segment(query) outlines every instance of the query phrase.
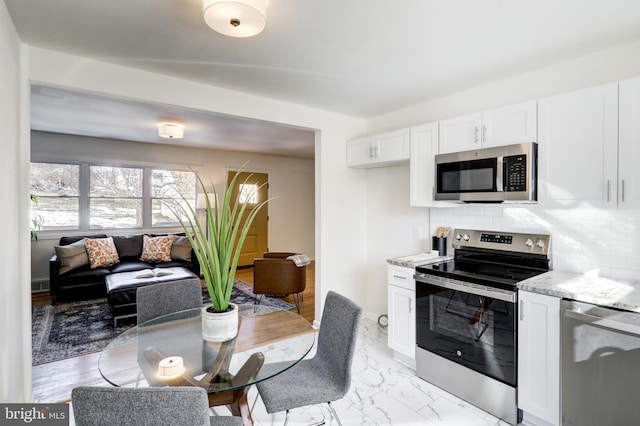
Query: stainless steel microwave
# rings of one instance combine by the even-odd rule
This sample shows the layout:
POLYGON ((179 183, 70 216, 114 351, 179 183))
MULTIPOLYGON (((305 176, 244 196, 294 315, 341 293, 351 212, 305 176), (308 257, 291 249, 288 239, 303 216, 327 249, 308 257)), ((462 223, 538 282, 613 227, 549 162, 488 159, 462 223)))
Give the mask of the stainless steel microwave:
POLYGON ((537 194, 538 146, 535 142, 525 143, 445 154, 435 155, 435 200, 469 202, 537 202, 537 194))

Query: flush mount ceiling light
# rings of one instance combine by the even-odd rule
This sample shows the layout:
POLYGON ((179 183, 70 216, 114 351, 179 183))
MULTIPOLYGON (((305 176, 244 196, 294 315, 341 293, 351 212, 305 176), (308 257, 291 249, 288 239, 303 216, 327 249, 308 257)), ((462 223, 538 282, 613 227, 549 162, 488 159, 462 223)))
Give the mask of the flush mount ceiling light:
POLYGON ((183 138, 184 126, 179 124, 173 123, 159 123, 158 126, 158 133, 160 137, 172 139, 179 139, 183 138))
POLYGON ((224 35, 236 37, 250 37, 258 34, 264 29, 266 21, 266 0, 203 0, 203 7, 204 19, 207 25, 214 30, 224 35))

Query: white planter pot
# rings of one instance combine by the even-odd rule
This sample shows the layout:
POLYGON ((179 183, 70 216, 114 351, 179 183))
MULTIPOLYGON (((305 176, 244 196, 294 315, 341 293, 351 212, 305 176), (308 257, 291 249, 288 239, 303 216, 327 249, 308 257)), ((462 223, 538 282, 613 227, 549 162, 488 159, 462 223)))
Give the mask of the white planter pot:
POLYGON ((238 308, 236 304, 230 303, 228 307, 233 308, 227 312, 219 313, 213 313, 206 311, 211 305, 207 305, 202 308, 202 329, 203 337, 206 341, 215 342, 223 342, 232 339, 237 335, 238 329, 238 308))

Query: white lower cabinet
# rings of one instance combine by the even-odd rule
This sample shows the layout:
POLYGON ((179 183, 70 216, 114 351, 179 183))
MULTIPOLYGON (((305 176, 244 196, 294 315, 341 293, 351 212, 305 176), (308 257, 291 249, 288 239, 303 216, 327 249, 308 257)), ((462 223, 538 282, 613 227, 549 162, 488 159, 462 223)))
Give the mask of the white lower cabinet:
POLYGON ((518 352, 518 408, 523 410, 525 424, 534 424, 539 426, 560 424, 560 298, 526 291, 519 291, 518 352))
POLYGON ((414 272, 413 268, 402 267, 388 264, 388 345, 394 352, 394 358, 399 361, 415 369, 415 353, 416 337, 415 328, 416 324, 415 305, 415 281, 413 278, 414 272))

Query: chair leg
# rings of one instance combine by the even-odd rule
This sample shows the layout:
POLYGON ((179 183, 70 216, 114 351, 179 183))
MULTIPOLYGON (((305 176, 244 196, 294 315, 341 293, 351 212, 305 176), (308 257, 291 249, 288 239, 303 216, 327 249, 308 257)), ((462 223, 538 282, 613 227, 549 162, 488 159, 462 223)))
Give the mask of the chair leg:
POLYGON ((300 296, 301 298, 300 293, 294 293, 293 296, 294 301, 298 314, 300 314, 300 305, 301 303, 300 296))
POLYGON ((327 402, 328 405, 333 417, 334 417, 337 422, 339 426, 342 426, 342 424, 335 410, 331 404, 330 402, 327 402))
POLYGON ((255 297, 254 308, 254 313, 257 312, 257 307, 261 302, 262 298, 266 296, 264 294, 260 294, 255 297))

